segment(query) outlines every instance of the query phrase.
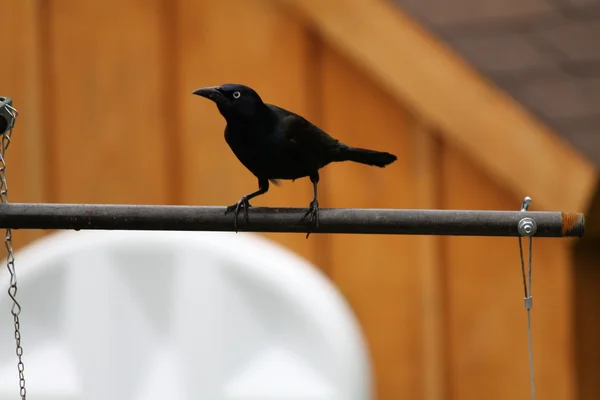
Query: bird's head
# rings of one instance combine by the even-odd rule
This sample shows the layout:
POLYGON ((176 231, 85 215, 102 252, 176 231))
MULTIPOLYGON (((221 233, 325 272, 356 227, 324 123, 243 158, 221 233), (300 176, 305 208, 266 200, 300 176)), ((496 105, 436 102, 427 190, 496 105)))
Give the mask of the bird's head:
POLYGON ((224 84, 220 86, 206 87, 195 90, 193 94, 204 97, 215 102, 220 112, 226 119, 239 118, 248 118, 254 116, 264 104, 259 95, 250 87, 239 84, 224 84))

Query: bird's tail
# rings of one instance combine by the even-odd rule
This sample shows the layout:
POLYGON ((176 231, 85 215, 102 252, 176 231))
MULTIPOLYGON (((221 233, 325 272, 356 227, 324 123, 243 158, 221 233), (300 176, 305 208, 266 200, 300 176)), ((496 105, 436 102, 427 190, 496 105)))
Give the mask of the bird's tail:
POLYGON ((335 161, 346 161, 346 160, 374 166, 383 167, 397 160, 396 156, 390 153, 359 148, 355 148, 347 146, 340 150, 340 159, 335 161))

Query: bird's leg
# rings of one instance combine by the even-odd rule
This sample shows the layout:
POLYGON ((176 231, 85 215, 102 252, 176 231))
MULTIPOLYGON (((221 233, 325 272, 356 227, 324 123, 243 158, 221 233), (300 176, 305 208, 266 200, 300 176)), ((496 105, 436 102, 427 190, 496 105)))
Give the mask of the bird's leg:
POLYGON ((302 223, 308 216, 309 231, 307 233, 306 238, 308 238, 310 234, 310 225, 312 224, 315 228, 319 228, 319 208, 317 196, 317 187, 319 180, 319 176, 317 172, 315 175, 311 175, 310 179, 313 184, 313 198, 308 209, 301 220, 302 223))
POLYGON ((235 211, 234 218, 234 227, 236 234, 238 231, 237 227, 238 217, 240 212, 243 207, 244 212, 244 216, 246 223, 249 223, 248 209, 251 207, 249 200, 253 198, 263 194, 267 192, 269 188, 269 181, 266 179, 259 179, 258 182, 259 186, 258 190, 249 194, 242 196, 240 200, 236 203, 227 207, 224 214, 228 214, 230 212, 235 211))

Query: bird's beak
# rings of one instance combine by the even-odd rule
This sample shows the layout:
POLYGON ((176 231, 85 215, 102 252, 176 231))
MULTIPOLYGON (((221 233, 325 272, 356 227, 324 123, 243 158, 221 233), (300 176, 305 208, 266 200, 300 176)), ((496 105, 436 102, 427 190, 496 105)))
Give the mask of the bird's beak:
POLYGON ((191 94, 193 94, 204 97, 213 101, 217 101, 218 99, 222 97, 222 95, 220 91, 218 86, 211 86, 213 87, 208 87, 200 88, 196 90, 191 94))

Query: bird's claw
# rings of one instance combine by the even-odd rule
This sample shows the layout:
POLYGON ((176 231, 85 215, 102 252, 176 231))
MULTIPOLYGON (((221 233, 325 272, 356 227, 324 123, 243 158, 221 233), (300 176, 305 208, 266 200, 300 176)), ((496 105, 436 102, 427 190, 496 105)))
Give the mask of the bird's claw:
POLYGON ((237 234, 238 229, 237 227, 238 223, 238 217, 242 208, 244 211, 244 218, 247 224, 249 221, 248 209, 253 206, 251 206, 247 199, 244 195, 238 202, 234 204, 227 207, 225 211, 225 215, 233 211, 235 212, 234 217, 234 229, 237 234))
POLYGON ((313 225, 315 229, 319 227, 319 208, 317 200, 313 200, 310 204, 309 208, 304 215, 301 220, 303 223, 308 216, 308 221, 307 225, 309 226, 309 230, 307 233, 306 238, 308 238, 310 234, 310 226, 313 225))

